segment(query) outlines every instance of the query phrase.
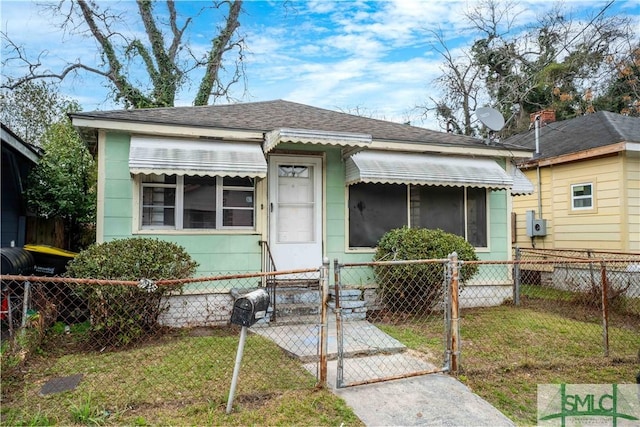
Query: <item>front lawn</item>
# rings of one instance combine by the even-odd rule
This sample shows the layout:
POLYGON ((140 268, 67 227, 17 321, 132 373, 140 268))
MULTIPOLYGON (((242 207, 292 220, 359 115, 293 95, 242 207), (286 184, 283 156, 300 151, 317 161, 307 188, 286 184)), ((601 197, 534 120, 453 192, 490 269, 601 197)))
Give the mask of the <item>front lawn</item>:
POLYGON ((56 356, 55 351, 35 357, 24 368, 26 372, 22 380, 15 382, 3 375, 2 425, 10 426, 27 425, 292 425, 363 425, 342 400, 327 390, 314 388, 315 378, 301 367, 300 363, 284 354, 274 343, 255 335, 250 335, 247 340, 232 414, 226 415, 227 401, 236 354, 238 338, 232 334, 223 333, 212 336, 183 336, 166 338, 127 351, 78 353, 56 356), (75 390, 43 395, 39 394, 42 387, 49 379, 79 374, 84 376, 75 390))

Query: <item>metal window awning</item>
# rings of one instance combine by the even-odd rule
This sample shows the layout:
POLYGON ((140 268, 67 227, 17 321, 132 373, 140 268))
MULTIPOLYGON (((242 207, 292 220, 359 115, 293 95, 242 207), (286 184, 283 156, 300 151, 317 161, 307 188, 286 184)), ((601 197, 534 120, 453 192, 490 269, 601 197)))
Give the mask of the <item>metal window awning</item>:
POLYGON ((511 195, 529 195, 534 193, 535 189, 533 184, 526 176, 523 172, 514 165, 512 165, 512 171, 511 175, 513 180, 513 186, 511 189, 511 195))
POLYGON ((501 166, 493 160, 488 158, 453 157, 420 153, 396 153, 376 151, 368 151, 355 154, 346 160, 346 185, 362 182, 369 183, 402 184, 475 187, 495 189, 501 189, 512 188, 513 180, 501 166))
POLYGON ((310 144, 331 145, 341 146, 345 152, 352 154, 363 148, 371 145, 372 140, 372 136, 367 134, 340 132, 300 129, 282 128, 268 132, 265 136, 265 140, 263 149, 266 154, 274 149, 278 144, 287 142, 294 143, 310 144))
POLYGON ((129 159, 129 169, 132 174, 166 174, 212 176, 251 177, 264 178, 267 173, 267 163, 260 146, 254 143, 231 142, 194 139, 186 139, 138 136, 131 136, 129 159))

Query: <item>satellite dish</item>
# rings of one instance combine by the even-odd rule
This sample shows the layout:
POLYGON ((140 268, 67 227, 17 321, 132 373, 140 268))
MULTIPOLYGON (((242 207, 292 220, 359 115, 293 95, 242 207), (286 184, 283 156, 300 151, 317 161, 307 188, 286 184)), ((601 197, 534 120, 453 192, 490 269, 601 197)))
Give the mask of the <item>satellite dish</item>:
POLYGON ((486 126, 490 129, 494 131, 498 131, 502 129, 505 123, 504 117, 502 115, 498 110, 488 107, 480 107, 475 112, 476 117, 486 126))

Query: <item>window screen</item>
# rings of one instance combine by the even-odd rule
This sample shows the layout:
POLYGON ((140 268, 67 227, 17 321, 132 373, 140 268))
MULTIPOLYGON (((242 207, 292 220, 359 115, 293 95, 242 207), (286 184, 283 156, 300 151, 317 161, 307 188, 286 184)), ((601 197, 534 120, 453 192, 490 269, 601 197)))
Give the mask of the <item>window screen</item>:
POLYGON ((360 183, 349 186, 349 247, 375 247, 382 236, 389 230, 407 225, 407 189, 406 185, 360 183))
POLYGON ((446 232, 461 236, 465 236, 464 221, 464 188, 458 187, 449 187, 411 186, 411 222, 412 226, 433 229, 440 229, 446 232))
POLYGON ((478 188, 467 188, 467 241, 475 247, 487 247, 487 216, 486 193, 486 189, 478 188))

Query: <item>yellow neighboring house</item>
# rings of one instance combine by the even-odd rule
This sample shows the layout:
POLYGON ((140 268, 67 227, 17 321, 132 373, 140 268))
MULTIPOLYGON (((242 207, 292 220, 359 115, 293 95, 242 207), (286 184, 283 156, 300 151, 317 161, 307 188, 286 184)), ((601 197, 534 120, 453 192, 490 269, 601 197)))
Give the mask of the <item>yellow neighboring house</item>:
MULTIPOLYGON (((529 131, 509 138, 503 142, 537 150, 533 158, 520 161, 517 166, 533 184, 535 189, 533 193, 513 198, 513 213, 515 217, 514 244, 522 248, 565 249, 584 249, 631 252, 640 252, 640 118, 624 116, 609 112, 597 112, 569 120, 554 122, 534 121, 529 131)), ((540 118, 547 115, 536 115, 540 118)))

